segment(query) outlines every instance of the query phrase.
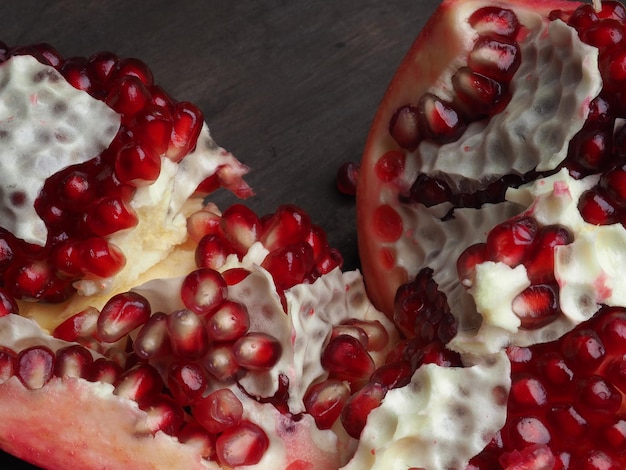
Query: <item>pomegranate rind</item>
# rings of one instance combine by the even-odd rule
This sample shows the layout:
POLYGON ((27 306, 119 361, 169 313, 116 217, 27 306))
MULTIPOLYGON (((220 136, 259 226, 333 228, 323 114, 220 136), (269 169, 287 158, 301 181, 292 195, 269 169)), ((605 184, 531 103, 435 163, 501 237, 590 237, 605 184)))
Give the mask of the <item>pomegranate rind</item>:
MULTIPOLYGON (((449 87, 447 78, 464 63, 467 52, 472 46, 475 32, 470 32, 467 19, 471 13, 484 6, 495 6, 515 10, 522 24, 536 23, 545 24, 548 13, 556 8, 571 12, 581 3, 561 1, 549 2, 516 0, 508 2, 467 1, 449 0, 442 3, 431 17, 414 42, 397 71, 387 90, 371 126, 362 160, 357 193, 358 242, 362 268, 370 297, 377 308, 389 315, 393 313, 393 301, 397 288, 411 279, 424 264, 420 254, 420 244, 427 240, 427 236, 420 237, 420 215, 402 213, 399 200, 400 195, 407 193, 418 172, 417 166, 423 163, 408 155, 403 173, 391 182, 383 182, 377 177, 376 164, 386 152, 401 150, 393 139, 388 129, 393 113, 402 106, 412 103, 426 92, 434 90, 444 90, 449 87), (375 212, 377 208, 388 205, 398 212, 405 224, 400 239, 392 242, 382 240, 376 235, 375 212)), ((569 136, 572 130, 581 125, 589 103, 579 103, 585 94, 592 95, 597 94, 599 83, 595 71, 586 92, 576 98, 579 105, 572 106, 572 114, 577 114, 573 122, 569 119, 559 124, 566 126, 572 123, 572 129, 564 133, 569 136)), ((593 60, 584 57, 578 64, 586 74, 593 72, 593 60)), ((492 226, 473 226, 473 231, 486 233, 492 226)), ((435 214, 441 218, 450 207, 441 207, 435 214)), ((482 174, 483 170, 482 164, 476 164, 476 170, 482 174)), ((552 155, 547 155, 549 166, 553 166, 552 155)), ((519 35, 527 34, 527 28, 523 27, 519 35)))

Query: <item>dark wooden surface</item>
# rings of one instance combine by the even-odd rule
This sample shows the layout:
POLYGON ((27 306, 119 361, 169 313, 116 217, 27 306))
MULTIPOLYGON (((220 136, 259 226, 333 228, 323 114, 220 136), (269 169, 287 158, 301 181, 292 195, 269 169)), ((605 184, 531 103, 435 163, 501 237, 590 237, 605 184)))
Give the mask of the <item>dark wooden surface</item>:
MULTIPOLYGON (((354 205, 352 198, 341 196, 334 188, 335 171, 342 162, 359 159, 373 115, 393 73, 415 36, 438 4, 438 0, 346 0, 318 1, 296 0, 100 1, 70 0, 57 2, 36 0, 3 0, 0 4, 0 39, 9 45, 50 42, 66 57, 109 50, 121 56, 141 58, 152 68, 156 81, 178 99, 193 101, 203 110, 216 141, 253 169, 246 180, 255 188, 256 197, 247 202, 260 214, 271 211, 282 202, 296 203, 308 211, 315 222, 326 228, 330 241, 344 253, 347 268, 358 267, 354 205)), ((0 454, 0 469, 33 468, 0 454)), ((222 208, 235 201, 228 194, 221 194, 215 199, 222 208)))

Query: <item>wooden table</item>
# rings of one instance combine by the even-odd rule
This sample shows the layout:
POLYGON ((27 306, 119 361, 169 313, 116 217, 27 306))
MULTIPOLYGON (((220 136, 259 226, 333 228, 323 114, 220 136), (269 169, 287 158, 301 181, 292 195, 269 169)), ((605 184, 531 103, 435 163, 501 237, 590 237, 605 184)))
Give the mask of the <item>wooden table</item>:
MULTIPOLYGON (((246 180, 255 188, 256 197, 246 202, 260 214, 272 211, 281 203, 296 203, 308 211, 315 222, 326 228, 331 243, 343 252, 347 268, 358 267, 354 200, 335 191, 334 178, 340 164, 360 157, 372 117, 394 71, 426 19, 438 4, 438 0, 338 0, 328 1, 286 0, 106 1, 66 0, 57 2, 37 0, 4 0, 0 5, 0 39, 11 46, 42 42, 52 43, 65 57, 109 50, 123 57, 139 57, 152 68, 156 81, 178 99, 192 101, 202 109, 216 141, 253 169, 246 180)), ((0 455, 1 468, 34 468, 0 455)), ((235 201, 230 194, 219 194, 215 200, 222 209, 235 201)))

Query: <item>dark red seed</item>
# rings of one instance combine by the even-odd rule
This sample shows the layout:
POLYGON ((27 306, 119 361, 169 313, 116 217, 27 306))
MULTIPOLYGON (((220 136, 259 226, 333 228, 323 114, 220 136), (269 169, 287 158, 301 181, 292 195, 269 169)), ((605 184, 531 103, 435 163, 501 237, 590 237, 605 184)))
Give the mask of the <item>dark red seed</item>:
POLYGON ((344 406, 341 415, 341 421, 346 432, 353 438, 358 439, 367 421, 367 417, 372 410, 379 407, 387 392, 387 388, 379 383, 368 383, 362 388, 348 399, 344 406))
POLYGON ((23 350, 18 354, 16 366, 16 375, 25 387, 32 390, 39 389, 46 385, 52 379, 54 371, 55 355, 50 349, 44 346, 33 346, 23 350))
POLYGON ((138 327, 147 322, 151 314, 150 304, 146 298, 135 292, 127 292, 118 294, 109 299, 102 309, 97 322, 97 335, 100 340, 109 343, 114 343, 138 327))
POLYGON ((358 182, 358 177, 360 169, 360 165, 355 162, 346 162, 340 166, 337 172, 336 183, 337 189, 342 193, 351 196, 355 196, 358 182))
POLYGON ((421 136, 419 120, 419 110, 416 106, 405 105, 395 111, 389 123, 389 133, 401 148, 409 150, 414 150, 418 145, 421 140, 421 136))

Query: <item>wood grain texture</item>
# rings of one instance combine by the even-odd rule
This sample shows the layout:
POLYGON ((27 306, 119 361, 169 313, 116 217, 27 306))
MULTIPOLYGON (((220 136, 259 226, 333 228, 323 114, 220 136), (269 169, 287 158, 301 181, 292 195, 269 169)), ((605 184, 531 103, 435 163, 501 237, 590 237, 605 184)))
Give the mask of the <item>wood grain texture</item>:
MULTIPOLYGON (((392 75, 419 30, 438 4, 438 0, 340 0, 315 2, 304 0, 171 1, 81 0, 48 1, 30 0, 4 0, 0 5, 0 39, 11 46, 43 42, 51 43, 66 57, 109 50, 121 56, 141 58, 152 68, 156 81, 178 99, 195 102, 204 112, 216 141, 253 169, 246 180, 255 188, 256 196, 247 203, 260 214, 272 211, 282 202, 296 203, 308 211, 314 222, 326 227, 330 241, 344 253, 347 268, 358 268, 354 200, 339 194, 334 187, 335 170, 345 161, 359 159, 373 115, 392 75)), ((214 199, 223 209, 235 199, 224 192, 214 199)), ((2 468, 31 468, 4 457, 2 468)))

